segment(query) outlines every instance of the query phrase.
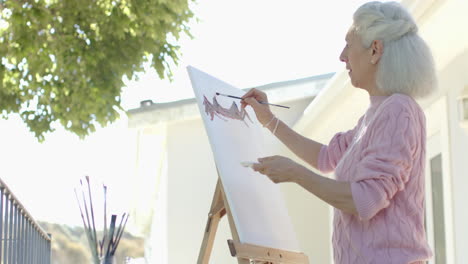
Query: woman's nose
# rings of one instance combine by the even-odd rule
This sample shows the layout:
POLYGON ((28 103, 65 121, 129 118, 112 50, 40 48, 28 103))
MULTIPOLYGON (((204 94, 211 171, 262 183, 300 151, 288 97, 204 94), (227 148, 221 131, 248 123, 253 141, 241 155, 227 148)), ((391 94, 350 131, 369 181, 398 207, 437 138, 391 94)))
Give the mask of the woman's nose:
POLYGON ((339 57, 339 60, 343 62, 347 63, 348 59, 347 58, 344 54, 344 52, 342 52, 339 57))

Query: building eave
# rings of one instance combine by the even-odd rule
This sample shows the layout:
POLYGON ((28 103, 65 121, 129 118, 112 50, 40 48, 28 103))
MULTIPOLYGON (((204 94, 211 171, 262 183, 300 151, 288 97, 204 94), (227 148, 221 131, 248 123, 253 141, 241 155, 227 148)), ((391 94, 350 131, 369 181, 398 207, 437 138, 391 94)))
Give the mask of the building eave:
MULTIPOLYGON (((165 103, 155 103, 148 105, 143 105, 138 108, 127 110, 128 120, 128 127, 133 128, 138 128, 151 126, 163 122, 169 122, 199 118, 200 114, 194 97, 187 99, 165 103)), ((328 73, 326 74, 318 75, 294 80, 272 83, 256 87, 254 87, 268 93, 270 103, 285 103, 299 99, 310 98, 314 98, 332 77, 335 73, 328 73)), ((249 90, 252 88, 246 88, 243 90, 249 90)))

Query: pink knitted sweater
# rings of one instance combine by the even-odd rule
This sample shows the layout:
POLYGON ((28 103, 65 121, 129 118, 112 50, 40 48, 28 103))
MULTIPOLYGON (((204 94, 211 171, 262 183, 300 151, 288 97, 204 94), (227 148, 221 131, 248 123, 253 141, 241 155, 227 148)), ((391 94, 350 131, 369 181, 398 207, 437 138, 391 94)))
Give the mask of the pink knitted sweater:
POLYGON ((323 146, 319 154, 318 169, 324 173, 334 171, 337 180, 350 182, 354 202, 359 216, 354 216, 336 209, 334 215, 333 243, 335 264, 388 264, 418 264, 430 258, 432 254, 426 240, 424 224, 424 175, 426 138, 424 113, 417 103, 410 97, 400 94, 395 94, 387 97, 379 96, 370 96, 371 105, 354 129, 334 135, 328 146, 323 146))

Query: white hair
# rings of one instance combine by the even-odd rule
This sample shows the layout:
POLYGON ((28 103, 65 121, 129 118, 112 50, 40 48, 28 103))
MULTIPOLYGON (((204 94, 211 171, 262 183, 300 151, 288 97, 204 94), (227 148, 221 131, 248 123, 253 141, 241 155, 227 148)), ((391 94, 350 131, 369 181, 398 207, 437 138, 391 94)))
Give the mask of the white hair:
POLYGON ((378 65, 376 76, 377 88, 383 92, 388 94, 399 93, 405 94, 416 98, 427 96, 436 89, 437 83, 433 58, 430 50, 426 43, 418 34, 418 28, 414 20, 407 10, 400 4, 396 2, 369 2, 358 8, 354 14, 354 21, 353 28, 360 37, 365 48, 369 48, 374 40, 381 40, 383 43, 383 53, 378 65))

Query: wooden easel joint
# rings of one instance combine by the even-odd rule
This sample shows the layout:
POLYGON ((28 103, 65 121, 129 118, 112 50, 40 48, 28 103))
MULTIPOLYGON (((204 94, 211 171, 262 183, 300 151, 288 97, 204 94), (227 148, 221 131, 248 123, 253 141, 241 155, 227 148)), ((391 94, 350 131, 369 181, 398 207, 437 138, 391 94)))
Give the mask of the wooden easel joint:
POLYGON ((213 219, 216 219, 218 221, 226 214, 226 210, 223 205, 222 207, 214 208, 214 210, 208 214, 208 218, 206 226, 205 233, 210 231, 211 226, 213 219))

